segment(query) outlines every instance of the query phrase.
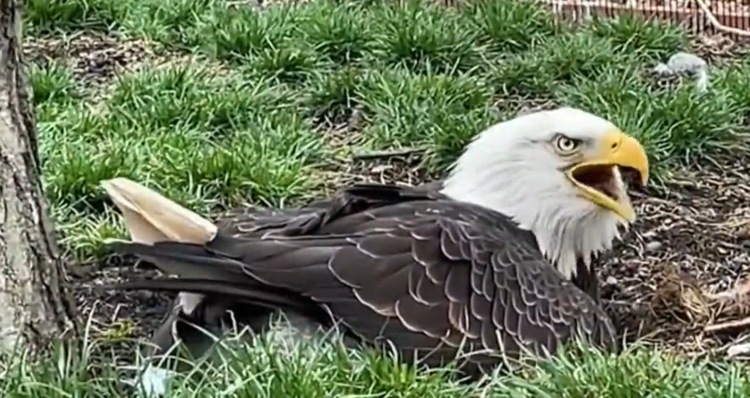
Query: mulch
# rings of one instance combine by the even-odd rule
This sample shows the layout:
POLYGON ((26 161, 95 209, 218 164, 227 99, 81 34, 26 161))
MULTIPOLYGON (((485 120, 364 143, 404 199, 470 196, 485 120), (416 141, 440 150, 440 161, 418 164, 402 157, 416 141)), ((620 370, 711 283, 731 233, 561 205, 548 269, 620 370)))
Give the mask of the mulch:
POLYGON ((635 199, 640 216, 630 232, 610 255, 600 270, 606 307, 629 338, 639 337, 691 355, 723 348, 736 341, 746 331, 741 328, 722 328, 715 332, 705 331, 728 321, 742 319, 750 314, 744 303, 713 299, 712 295, 736 287, 750 277, 750 203, 747 199, 750 192, 750 153, 739 152, 725 155, 713 161, 695 165, 679 173, 665 189, 635 199))

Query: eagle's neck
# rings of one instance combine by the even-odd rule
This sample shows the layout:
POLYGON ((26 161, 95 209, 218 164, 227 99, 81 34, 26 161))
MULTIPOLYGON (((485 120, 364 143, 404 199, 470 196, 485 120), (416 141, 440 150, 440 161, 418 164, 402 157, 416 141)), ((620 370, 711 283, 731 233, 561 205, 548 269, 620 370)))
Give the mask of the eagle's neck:
POLYGON ((615 240, 619 238, 619 220, 613 213, 605 210, 578 196, 572 187, 557 174, 530 171, 528 164, 519 162, 495 163, 459 162, 444 182, 442 193, 456 200, 473 203, 499 212, 513 219, 520 227, 533 233, 540 251, 566 278, 573 279, 578 273, 581 265, 590 270, 593 261, 603 252, 610 250, 615 240), (530 174, 542 177, 523 178, 530 174))

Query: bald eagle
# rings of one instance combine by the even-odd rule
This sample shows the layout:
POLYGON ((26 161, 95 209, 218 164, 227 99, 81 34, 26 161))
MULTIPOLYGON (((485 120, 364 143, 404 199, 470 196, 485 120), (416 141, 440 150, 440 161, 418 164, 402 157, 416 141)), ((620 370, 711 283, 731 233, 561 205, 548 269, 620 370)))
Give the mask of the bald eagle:
POLYGON ((524 353, 544 357, 576 337, 606 348, 617 347, 614 325, 597 303, 595 274, 590 266, 597 255, 610 249, 619 232, 619 226, 631 223, 636 217, 621 171, 633 171, 637 183, 644 186, 648 179, 648 157, 639 142, 605 119, 577 109, 567 107, 527 114, 495 125, 478 134, 459 157, 444 180, 424 186, 410 187, 371 184, 344 187, 334 196, 301 208, 282 210, 236 210, 216 224, 180 206, 144 186, 120 177, 102 184, 123 215, 132 240, 108 242, 112 250, 123 255, 134 255, 178 278, 127 281, 114 288, 181 292, 175 310, 154 337, 163 350, 175 335, 189 346, 202 344, 179 322, 186 320, 210 328, 221 324, 229 307, 239 319, 261 331, 268 317, 281 311, 325 328, 337 325, 354 340, 375 344, 387 342, 406 358, 413 358, 428 366, 441 366, 461 356, 460 368, 469 376, 479 376, 501 365, 510 365, 524 353))

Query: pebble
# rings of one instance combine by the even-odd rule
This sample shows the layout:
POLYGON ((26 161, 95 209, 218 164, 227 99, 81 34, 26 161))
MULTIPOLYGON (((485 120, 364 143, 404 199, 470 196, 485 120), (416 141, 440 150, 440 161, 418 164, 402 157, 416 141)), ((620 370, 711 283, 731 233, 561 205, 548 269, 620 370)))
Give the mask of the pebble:
POLYGON ((645 246, 646 251, 655 251, 660 249, 664 246, 663 245, 661 242, 657 241, 651 241, 653 242, 648 242, 645 246))

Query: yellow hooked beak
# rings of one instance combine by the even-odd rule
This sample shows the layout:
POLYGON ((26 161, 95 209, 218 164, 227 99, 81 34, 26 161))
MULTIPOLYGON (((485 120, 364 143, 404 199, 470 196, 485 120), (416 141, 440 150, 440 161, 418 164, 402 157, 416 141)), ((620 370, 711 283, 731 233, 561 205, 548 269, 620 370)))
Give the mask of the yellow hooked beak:
POLYGON ((619 169, 629 169, 638 173, 639 183, 643 186, 647 185, 649 169, 648 158, 644 149, 636 139, 618 130, 608 134, 601 140, 600 147, 593 159, 578 164, 570 168, 567 172, 567 176, 584 197, 599 205, 612 211, 620 217, 630 222, 634 221, 636 217, 635 211, 628 196, 619 169))

